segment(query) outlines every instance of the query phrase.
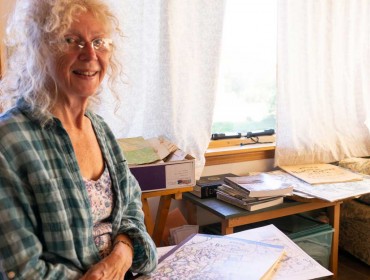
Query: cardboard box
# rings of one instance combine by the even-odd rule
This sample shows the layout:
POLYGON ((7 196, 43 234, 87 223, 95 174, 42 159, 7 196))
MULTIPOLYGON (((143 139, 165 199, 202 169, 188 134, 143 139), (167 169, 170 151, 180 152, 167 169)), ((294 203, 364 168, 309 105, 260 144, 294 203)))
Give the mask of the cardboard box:
POLYGON ((148 191, 168 189, 177 188, 177 187, 194 186, 195 184, 195 159, 191 156, 187 154, 185 160, 151 164, 139 165, 133 165, 129 166, 131 172, 137 180, 143 192, 148 191))

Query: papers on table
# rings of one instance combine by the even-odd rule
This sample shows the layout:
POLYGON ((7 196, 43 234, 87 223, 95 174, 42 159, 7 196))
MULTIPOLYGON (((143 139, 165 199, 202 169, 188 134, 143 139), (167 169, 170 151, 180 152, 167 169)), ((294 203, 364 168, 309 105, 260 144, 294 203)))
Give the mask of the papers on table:
POLYGON ((295 194, 300 195, 300 193, 313 197, 332 202, 338 201, 359 196, 370 192, 370 175, 361 175, 364 180, 358 181, 337 183, 327 184, 322 184, 312 185, 305 182, 281 170, 277 170, 270 173, 279 176, 283 180, 285 180, 293 185, 295 194))
POLYGON ((345 182, 360 181, 362 180, 362 176, 353 172, 349 170, 332 164, 320 163, 314 164, 307 164, 284 166, 280 166, 280 168, 294 176, 308 183, 313 185, 318 184, 338 183, 345 182))

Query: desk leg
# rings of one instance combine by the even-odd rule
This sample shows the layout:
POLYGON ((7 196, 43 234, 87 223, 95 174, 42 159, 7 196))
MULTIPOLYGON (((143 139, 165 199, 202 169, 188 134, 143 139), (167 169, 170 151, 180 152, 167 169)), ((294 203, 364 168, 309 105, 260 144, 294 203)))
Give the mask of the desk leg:
POLYGON ((337 278, 338 268, 338 257, 339 239, 340 217, 340 203, 335 204, 335 205, 328 208, 328 212, 330 223, 334 229, 332 244, 331 251, 330 265, 331 271, 334 273, 333 278, 335 279, 337 278))
POLYGON ((149 206, 149 203, 147 198, 143 198, 142 201, 142 207, 144 214, 144 221, 147 231, 148 232, 150 236, 152 236, 154 227, 149 206))
POLYGON ((221 223, 221 234, 223 235, 232 234, 234 232, 234 228, 233 227, 229 227, 228 222, 227 220, 222 220, 221 223))
POLYGON ((161 196, 158 207, 158 209, 155 223, 152 237, 154 242, 155 242, 156 246, 160 246, 167 218, 170 206, 172 196, 170 195, 164 195, 166 196, 161 196))

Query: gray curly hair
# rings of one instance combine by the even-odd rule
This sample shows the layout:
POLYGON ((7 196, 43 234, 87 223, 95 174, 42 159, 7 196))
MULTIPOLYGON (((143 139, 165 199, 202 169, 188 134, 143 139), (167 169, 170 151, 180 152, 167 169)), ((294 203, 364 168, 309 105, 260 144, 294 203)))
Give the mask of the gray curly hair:
MULTIPOLYGON (((47 86, 47 81, 51 78, 47 71, 46 62, 46 58, 50 50, 50 40, 57 40, 62 39, 65 33, 69 28, 76 14, 88 11, 90 12, 105 25, 109 28, 112 36, 123 37, 119 25, 118 19, 111 11, 108 5, 100 0, 22 0, 17 2, 13 13, 8 22, 6 44, 10 53, 8 60, 7 69, 0 83, 0 96, 3 109, 14 106, 17 101, 22 98, 27 102, 37 117, 44 120, 45 123, 52 118, 50 111, 54 101, 47 86)), ((109 78, 107 84, 117 100, 118 98, 115 87, 121 71, 121 66, 117 58, 114 45, 107 74, 109 78)), ((99 101, 99 96, 101 89, 91 98, 89 104, 99 101)))

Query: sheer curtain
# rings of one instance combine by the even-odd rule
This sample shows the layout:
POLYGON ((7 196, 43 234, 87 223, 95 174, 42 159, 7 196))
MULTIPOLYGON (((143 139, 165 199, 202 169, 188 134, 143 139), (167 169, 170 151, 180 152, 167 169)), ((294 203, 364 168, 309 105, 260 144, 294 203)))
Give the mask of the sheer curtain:
POLYGON ((353 156, 370 156, 370 51, 369 47, 370 33, 370 0, 327 0, 323 1, 315 0, 279 0, 278 21, 278 85, 277 108, 277 139, 275 159, 275 165, 323 162, 330 162, 353 156))
POLYGON ((207 148, 210 138, 220 51, 224 5, 224 0, 200 0, 194 1, 172 0, 130 0, 118 1, 110 0, 118 14, 125 37, 120 51, 125 75, 120 91, 121 105, 118 111, 114 110, 116 104, 113 98, 104 97, 104 102, 100 105, 99 112, 109 124, 117 137, 129 137, 142 136, 146 138, 164 135, 182 149, 196 158, 196 176, 198 178, 205 164, 204 153, 207 148))

